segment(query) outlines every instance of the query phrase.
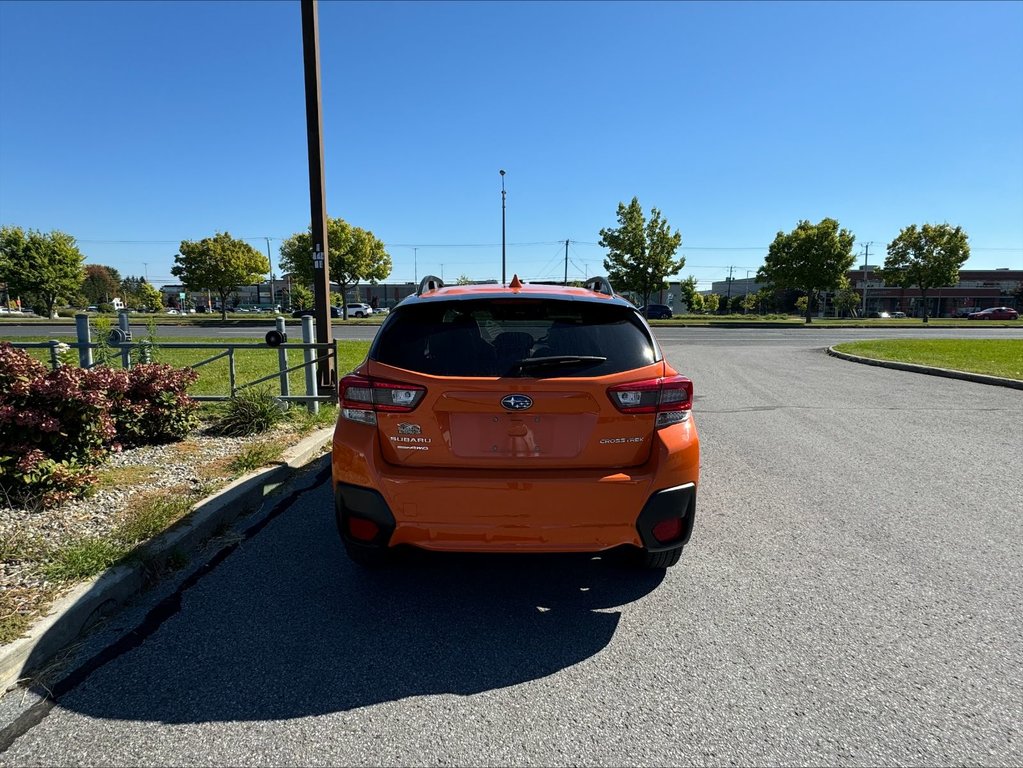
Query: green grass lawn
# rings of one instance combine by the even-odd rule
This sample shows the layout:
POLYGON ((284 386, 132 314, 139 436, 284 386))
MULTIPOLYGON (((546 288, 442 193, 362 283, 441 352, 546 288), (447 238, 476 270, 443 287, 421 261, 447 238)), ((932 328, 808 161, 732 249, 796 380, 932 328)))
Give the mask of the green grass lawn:
MULTIPOLYGON (((242 343, 230 342, 234 347, 236 385, 242 385, 278 371, 278 351, 260 343, 242 343)), ((225 357, 198 368, 199 378, 189 389, 190 395, 229 395, 229 360, 225 357)), ((158 337, 153 361, 180 367, 192 366, 196 363, 220 353, 224 349, 173 349, 160 346, 162 340, 158 337)), ((338 377, 355 368, 366 357, 370 341, 338 341, 338 377)), ((300 369, 289 373, 290 390, 293 395, 305 394, 305 371, 300 369)), ((290 350, 288 354, 288 367, 297 365, 303 361, 303 350, 290 350)), ((49 349, 28 349, 29 354, 49 364, 49 349)), ((189 339, 189 343, 225 345, 225 339, 199 338, 189 339)), ((274 378, 259 386, 270 386, 276 394, 280 392, 279 379, 274 378)), ((49 341, 44 337, 18 337, 18 342, 49 341)), ((120 366, 120 356, 111 365, 120 366)))
POLYGON ((843 343, 835 346, 836 350, 850 354, 876 359, 910 363, 1023 380, 1023 340, 1005 339, 902 339, 898 340, 878 340, 843 343))

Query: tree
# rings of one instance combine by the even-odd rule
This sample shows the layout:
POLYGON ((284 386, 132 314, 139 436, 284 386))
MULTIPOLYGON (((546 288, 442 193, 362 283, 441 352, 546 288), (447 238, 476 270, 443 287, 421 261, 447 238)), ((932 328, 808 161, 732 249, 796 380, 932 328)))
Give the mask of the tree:
POLYGON ((687 311, 691 314, 696 314, 701 313, 704 309, 704 296, 698 293, 694 293, 691 298, 691 303, 688 304, 687 311))
POLYGON ((128 306, 156 310, 162 308, 164 301, 163 294, 143 277, 129 276, 121 280, 120 291, 124 300, 128 306))
POLYGON ((857 292, 851 289, 847 276, 844 276, 839 287, 834 296, 833 303, 837 314, 839 312, 851 312, 861 305, 861 295, 857 292))
POLYGON ((67 300, 80 291, 84 277, 83 264, 85 256, 78 249, 75 240, 71 235, 55 230, 47 234, 32 230, 25 232, 19 227, 2 227, 0 231, 0 264, 3 270, 0 280, 7 283, 9 292, 17 295, 26 297, 49 317, 53 317, 56 305, 67 300))
POLYGON ((296 310, 302 310, 312 308, 313 302, 313 294, 309 289, 302 285, 295 283, 292 287, 290 293, 290 299, 291 307, 296 310))
MULTIPOLYGON (((339 284, 344 315, 347 319, 347 289, 364 280, 374 283, 384 279, 390 274, 392 267, 391 256, 386 252, 384 244, 369 231, 350 225, 342 219, 328 217, 328 262, 330 279, 339 284)), ((312 261, 313 246, 309 232, 295 233, 281 244, 281 267, 303 282, 313 283, 314 271, 312 261)))
POLYGON ((759 302, 759 295, 756 293, 748 293, 741 300, 741 306, 745 314, 756 310, 759 302))
POLYGON ((808 312, 810 303, 809 302, 809 297, 806 295, 802 295, 796 299, 795 304, 796 307, 799 312, 804 313, 808 312))
POLYGON ((154 311, 159 311, 163 305, 163 294, 154 286, 142 278, 136 295, 137 301, 137 306, 148 308, 154 311))
POLYGON ((709 294, 703 297, 704 301, 704 307, 706 311, 712 314, 718 310, 720 298, 717 294, 709 294))
POLYGON ((685 264, 685 258, 673 259, 682 239, 678 229, 673 234, 658 209, 652 207, 649 222, 645 217, 638 200, 635 196, 627 207, 619 202, 617 213, 619 227, 600 229, 599 245, 609 251, 603 263, 610 281, 620 290, 634 291, 643 297, 643 305, 649 304, 651 294, 666 287, 664 278, 679 272, 685 264))
MULTIPOLYGON (((766 282, 774 288, 791 288, 805 291, 809 297, 815 297, 820 290, 836 290, 855 259, 852 249, 855 237, 845 229, 839 229, 839 222, 830 218, 825 218, 815 225, 806 220, 799 221, 795 229, 788 233, 779 231, 770 247, 764 265, 757 271, 757 282, 766 282)), ((805 323, 811 323, 811 304, 808 300, 805 310, 805 323)))
POLYGON ((696 312, 700 308, 695 306, 697 302, 696 297, 700 295, 697 292, 697 279, 692 275, 679 282, 680 299, 686 306, 688 312, 696 312))
POLYGON ((456 284, 460 286, 468 285, 472 284, 472 279, 462 273, 457 279, 456 284))
POLYGON ((930 289, 953 285, 958 282, 960 269, 969 257, 970 251, 967 233, 960 227, 945 223, 938 225, 923 224, 919 229, 915 224, 902 229, 897 237, 888 245, 884 268, 885 276, 891 271, 901 273, 909 286, 915 285, 920 291, 923 308, 923 323, 928 323, 927 295, 930 289))
POLYGON ((80 289, 90 304, 108 303, 120 293, 121 279, 117 269, 101 265, 85 265, 85 278, 80 289))
POLYGON ((239 285, 257 283, 270 269, 269 259, 249 244, 231 237, 226 231, 199 241, 182 241, 171 273, 181 279, 186 288, 193 291, 210 290, 216 292, 220 298, 222 319, 226 320, 228 295, 239 285))

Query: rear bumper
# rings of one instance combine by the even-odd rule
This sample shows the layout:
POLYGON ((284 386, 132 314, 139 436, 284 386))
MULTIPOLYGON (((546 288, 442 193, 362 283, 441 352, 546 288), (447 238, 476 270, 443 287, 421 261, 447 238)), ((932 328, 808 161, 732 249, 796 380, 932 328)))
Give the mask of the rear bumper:
POLYGON ((545 525, 524 525, 490 519, 485 515, 456 522, 447 519, 442 521, 405 520, 399 524, 383 496, 378 491, 338 482, 335 486, 335 508, 338 531, 349 545, 378 548, 405 544, 427 549, 450 551, 546 552, 599 551, 627 544, 655 552, 682 546, 690 540, 695 519, 696 487, 692 483, 656 492, 650 496, 639 515, 610 522, 560 524, 555 520, 545 525), (353 516, 372 521, 377 527, 377 535, 370 541, 356 540, 347 533, 346 516, 353 516), (659 542, 652 533, 654 525, 669 518, 682 518, 681 536, 667 542, 659 542))
POLYGON ((493 473, 479 470, 435 469, 411 470, 384 463, 372 438, 360 446, 358 429, 334 438, 333 465, 336 509, 340 533, 349 545, 374 547, 409 545, 431 550, 505 552, 589 552, 629 545, 655 552, 688 543, 694 523, 699 464, 699 446, 694 426, 690 423, 664 429, 646 465, 618 471, 576 470, 493 473), (354 541, 348 533, 344 518, 350 515, 374 521, 380 531, 371 542, 354 541), (669 542, 657 542, 651 528, 663 519, 682 518, 682 535, 669 542))

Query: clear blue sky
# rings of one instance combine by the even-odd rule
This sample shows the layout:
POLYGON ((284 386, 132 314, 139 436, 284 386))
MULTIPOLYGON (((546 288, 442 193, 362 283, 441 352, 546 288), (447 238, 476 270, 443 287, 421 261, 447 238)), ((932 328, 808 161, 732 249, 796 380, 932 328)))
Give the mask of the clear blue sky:
MULTIPOLYGON (((946 221, 966 228, 974 251, 967 268, 1023 267, 1023 2, 485 3, 320 2, 327 212, 376 233, 393 258, 392 281, 443 273, 443 277, 500 278, 501 205, 499 168, 507 171, 508 277, 559 278, 563 271, 564 240, 569 238, 570 278, 603 272, 598 230, 615 224, 616 205, 637 196, 646 211, 655 205, 683 235, 684 270, 707 288, 734 266, 739 277, 759 266, 773 237, 804 219, 836 218, 880 259, 888 242, 907 224, 946 221)), ((265 251, 268 236, 275 266, 281 239, 308 227, 309 210, 299 2, 39 2, 0 0, 0 223, 74 234, 90 262, 168 283, 178 242, 226 230, 265 251)))

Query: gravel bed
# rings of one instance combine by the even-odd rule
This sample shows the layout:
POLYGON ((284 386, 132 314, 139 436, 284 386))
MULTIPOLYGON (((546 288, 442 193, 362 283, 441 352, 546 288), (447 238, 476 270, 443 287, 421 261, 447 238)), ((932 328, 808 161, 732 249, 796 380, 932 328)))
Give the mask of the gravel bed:
MULTIPOLYGON (((125 486, 97 489, 87 497, 73 500, 49 509, 29 509, 0 506, 0 541, 13 539, 47 551, 79 538, 105 536, 117 527, 123 515, 140 495, 168 489, 192 492, 211 481, 210 467, 218 461, 234 456, 245 445, 270 439, 295 440, 295 434, 283 429, 257 435, 231 438, 195 432, 182 442, 128 449, 111 455, 98 471, 132 467, 144 467, 151 471, 150 476, 125 486)), ((53 587, 37 571, 32 560, 0 560, 0 590, 39 590, 53 587)))

